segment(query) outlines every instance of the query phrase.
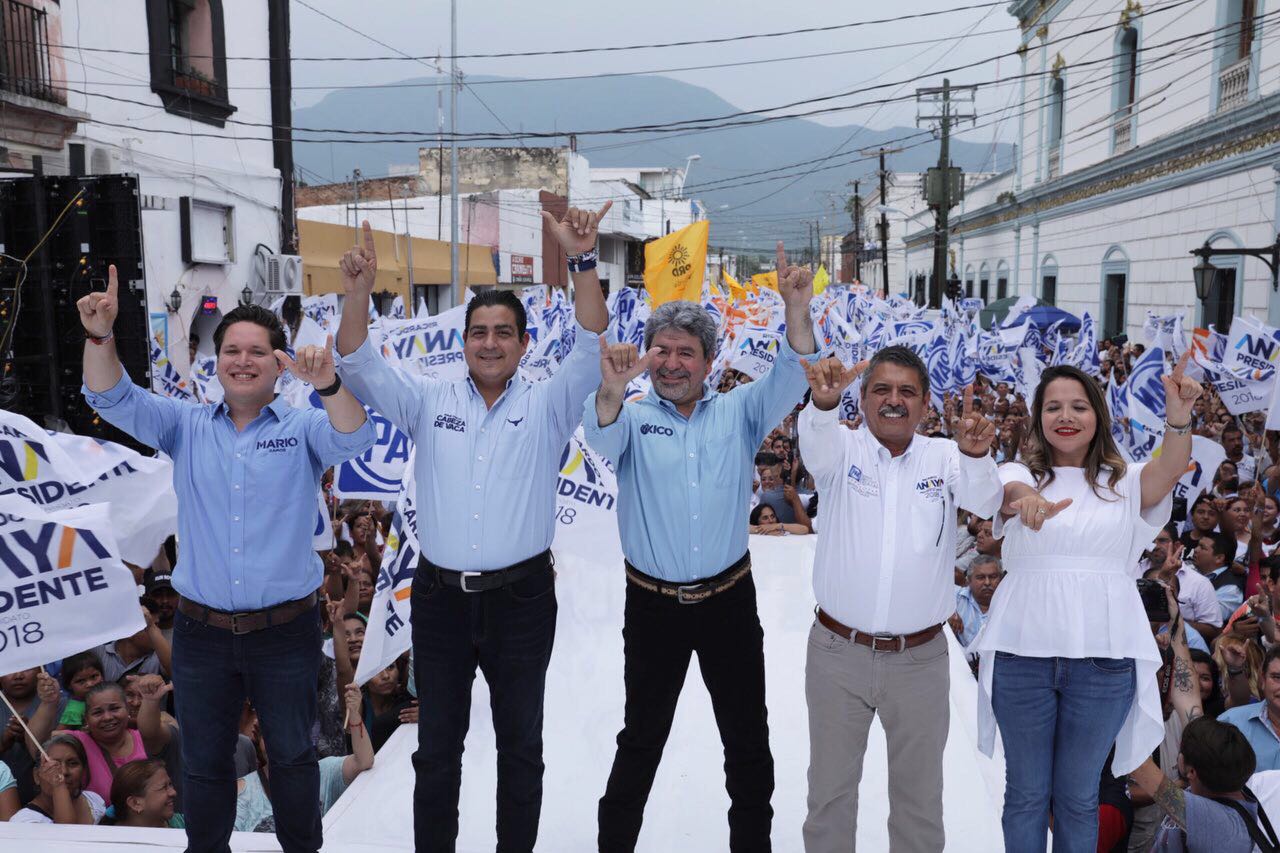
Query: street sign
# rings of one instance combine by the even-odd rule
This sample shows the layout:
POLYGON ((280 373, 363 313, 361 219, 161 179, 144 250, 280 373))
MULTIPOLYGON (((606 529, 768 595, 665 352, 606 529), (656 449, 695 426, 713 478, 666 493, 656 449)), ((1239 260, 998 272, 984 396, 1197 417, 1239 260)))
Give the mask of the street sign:
POLYGON ((512 283, 534 283, 534 257, 525 255, 516 255, 514 253, 511 257, 511 279, 512 283))

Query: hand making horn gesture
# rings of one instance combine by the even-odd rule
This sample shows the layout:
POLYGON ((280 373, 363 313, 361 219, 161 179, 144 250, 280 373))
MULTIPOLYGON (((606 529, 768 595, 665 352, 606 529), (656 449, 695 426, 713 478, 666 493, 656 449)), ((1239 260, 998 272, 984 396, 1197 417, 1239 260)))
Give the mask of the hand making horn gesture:
POLYGON ((77 301, 77 306, 82 324, 87 334, 96 338, 104 338, 110 336, 118 310, 118 279, 116 267, 111 264, 108 269, 108 284, 105 292, 91 292, 77 301))
POLYGON ((960 418, 953 425, 955 440, 960 450, 968 456, 977 457, 987 456, 996 435, 994 424, 974 409, 974 392, 972 384, 964 389, 963 402, 960 418))
POLYGON ((603 334, 599 338, 602 386, 620 395, 624 392, 628 383, 643 373, 648 367, 653 349, 647 350, 643 356, 639 355, 636 347, 631 344, 621 344, 609 345, 603 334))
POLYGON ((364 220, 362 224, 362 236, 361 245, 356 245, 345 253, 339 261, 344 291, 347 296, 367 297, 372 293, 377 269, 377 259, 372 229, 368 221, 364 220))
POLYGON ((807 304, 813 298, 813 272, 806 267, 789 265, 786 259, 783 241, 777 241, 776 255, 778 286, 779 292, 786 303, 791 304, 797 301, 807 304))
POLYGON ((1193 405, 1202 393, 1202 386, 1195 380, 1185 375, 1185 367, 1192 352, 1188 348, 1177 361, 1171 375, 1162 375, 1161 380, 1165 390, 1166 402, 1166 421, 1178 428, 1190 424, 1193 405))
POLYGON ((848 368, 837 358, 829 357, 816 362, 801 361, 811 390, 811 399, 818 410, 829 411, 837 406, 844 391, 867 367, 869 362, 864 360, 848 368))
POLYGON ((546 211, 542 212, 545 228, 554 235, 566 255, 578 255, 596 248, 598 225, 612 205, 612 201, 608 201, 596 212, 570 207, 558 223, 554 216, 546 211))
POLYGON ((294 358, 290 358, 284 351, 274 350, 276 358, 282 369, 287 369, 294 377, 319 389, 328 388, 334 384, 336 373, 332 350, 333 336, 329 334, 323 347, 312 345, 300 347, 296 352, 294 358))

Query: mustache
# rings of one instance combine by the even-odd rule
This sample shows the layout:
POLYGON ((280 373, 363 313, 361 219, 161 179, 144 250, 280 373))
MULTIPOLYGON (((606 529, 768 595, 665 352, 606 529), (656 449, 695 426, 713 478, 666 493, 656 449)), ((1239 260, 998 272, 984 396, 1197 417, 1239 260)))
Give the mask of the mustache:
POLYGON ((665 380, 671 380, 686 379, 690 377, 690 373, 686 370, 670 371, 660 368, 657 372, 658 378, 665 380))
POLYGON ((877 410, 877 414, 881 416, 889 416, 893 415, 906 416, 908 412, 904 405, 897 405, 887 404, 882 406, 877 410))

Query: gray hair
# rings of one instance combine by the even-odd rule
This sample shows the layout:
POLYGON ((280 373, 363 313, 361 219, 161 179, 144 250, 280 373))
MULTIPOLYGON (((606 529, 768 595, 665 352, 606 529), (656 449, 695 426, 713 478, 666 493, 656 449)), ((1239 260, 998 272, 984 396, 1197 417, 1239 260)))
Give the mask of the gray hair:
POLYGON ((863 394, 869 386, 869 379, 877 367, 882 364, 888 363, 911 369, 916 371, 920 379, 922 396, 928 397, 930 385, 928 370, 921 358, 911 349, 902 345, 893 345, 880 350, 872 356, 864 375, 863 394))
POLYGON ((1001 561, 998 557, 988 554, 978 554, 970 563, 966 572, 966 577, 971 578, 973 574, 978 567, 989 563, 994 564, 999 571, 1003 574, 1003 570, 1001 561))
POLYGON ((659 333, 671 329, 689 334, 699 339, 702 345, 705 358, 710 359, 716 354, 717 325, 710 315, 701 305, 688 301, 677 300, 665 303, 653 311, 645 325, 644 338, 645 350, 649 349, 655 336, 659 333))

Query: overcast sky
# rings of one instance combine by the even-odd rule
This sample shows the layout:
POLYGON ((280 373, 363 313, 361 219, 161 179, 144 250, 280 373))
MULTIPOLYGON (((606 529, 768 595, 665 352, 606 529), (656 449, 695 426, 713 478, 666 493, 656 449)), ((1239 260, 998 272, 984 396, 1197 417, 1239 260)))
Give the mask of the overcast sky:
MULTIPOLYGON (((1002 4, 927 18, 735 43, 552 57, 464 60, 461 69, 470 75, 549 76, 660 69, 851 50, 859 53, 739 67, 676 72, 668 75, 709 89, 741 109, 754 109, 907 78, 1008 53, 1017 46, 1016 23, 1002 4), (934 42, 901 47, 879 47, 919 41, 934 42)), ((829 0, 787 0, 783 2, 735 4, 689 0, 645 0, 638 2, 559 0, 544 3, 510 0, 465 0, 459 3, 458 54, 595 47, 701 39, 835 25, 968 5, 982 1, 908 0, 896 3, 834 3, 829 0)), ((444 0, 305 0, 310 5, 395 48, 415 55, 449 53, 449 3, 444 0)), ((418 63, 403 61, 358 63, 294 62, 295 106, 308 106, 326 93, 301 87, 390 82, 432 73, 418 63)), ((391 52, 294 1, 292 5, 292 47, 295 57, 322 55, 378 56, 391 52)), ((830 114, 817 119, 833 125, 860 124, 875 128, 915 125, 915 106, 909 102, 830 114)), ((995 80, 1014 74, 1015 59, 1006 59, 951 74, 953 83, 995 80)), ((979 93, 978 113, 989 118, 1009 105, 1013 85, 979 93)), ((997 127, 979 127, 968 137, 973 140, 1012 139, 1012 120, 997 127)), ((911 93, 917 86, 939 84, 941 80, 923 80, 876 92, 874 97, 911 93)), ((434 90, 424 90, 424 116, 434 118, 434 90)), ((572 117, 572 105, 566 104, 564 117, 572 117)))

